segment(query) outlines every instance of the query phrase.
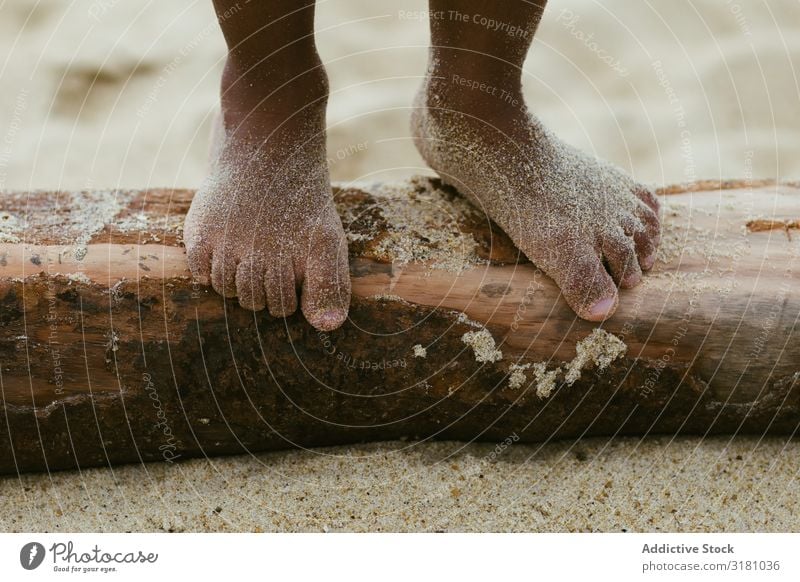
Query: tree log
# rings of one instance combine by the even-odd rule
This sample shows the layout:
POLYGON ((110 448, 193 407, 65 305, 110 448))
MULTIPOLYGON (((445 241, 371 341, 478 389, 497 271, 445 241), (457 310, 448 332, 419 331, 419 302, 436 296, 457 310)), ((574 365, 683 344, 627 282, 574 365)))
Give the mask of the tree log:
POLYGON ((622 292, 618 312, 601 326, 577 319, 550 280, 523 258, 499 229, 434 180, 417 178, 404 185, 336 189, 337 202, 349 233, 354 296, 348 323, 332 333, 315 332, 298 313, 284 320, 245 310, 190 279, 181 240, 182 221, 193 193, 185 190, 4 193, 0 202, 0 473, 73 468, 392 439, 440 439, 537 442, 594 435, 764 433, 794 434, 800 423, 800 365, 798 273, 800 190, 797 184, 709 182, 662 190, 665 225, 659 260, 642 285, 622 292))

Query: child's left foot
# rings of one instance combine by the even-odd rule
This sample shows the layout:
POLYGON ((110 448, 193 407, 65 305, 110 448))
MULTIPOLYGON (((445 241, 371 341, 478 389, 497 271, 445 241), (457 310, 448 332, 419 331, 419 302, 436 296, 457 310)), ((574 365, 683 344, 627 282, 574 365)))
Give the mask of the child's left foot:
POLYGON ((567 302, 581 318, 601 322, 616 311, 618 299, 617 287, 632 287, 640 282, 643 271, 652 267, 660 237, 657 199, 650 191, 610 164, 586 155, 558 139, 526 110, 520 93, 505 100, 494 97, 484 98, 459 87, 449 79, 438 77, 428 82, 417 97, 412 122, 416 145, 424 159, 443 179, 469 198, 507 233, 522 252, 558 284, 567 302))

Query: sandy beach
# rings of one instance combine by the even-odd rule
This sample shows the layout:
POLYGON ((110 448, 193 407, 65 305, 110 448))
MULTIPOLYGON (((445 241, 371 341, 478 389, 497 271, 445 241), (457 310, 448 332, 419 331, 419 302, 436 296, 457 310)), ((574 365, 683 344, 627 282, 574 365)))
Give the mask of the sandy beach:
MULTIPOLYGON (((0 531, 796 531, 800 522, 800 443, 785 437, 612 438, 511 447, 497 455, 493 444, 399 442, 0 478, 0 531)), ((800 12, 797 0, 779 0, 765 4, 705 0, 647 3, 551 0, 525 68, 525 90, 532 108, 568 142, 615 162, 641 180, 658 186, 700 179, 747 178, 800 179, 800 12)), ((197 187, 203 177, 225 48, 209 0, 128 3, 100 0, 91 3, 9 0, 0 4, 0 190, 197 187)), ((321 0, 318 6, 318 45, 330 75, 329 154, 333 179, 340 182, 389 180, 430 173, 414 149, 407 126, 412 97, 424 73, 428 37, 425 1, 321 0)))

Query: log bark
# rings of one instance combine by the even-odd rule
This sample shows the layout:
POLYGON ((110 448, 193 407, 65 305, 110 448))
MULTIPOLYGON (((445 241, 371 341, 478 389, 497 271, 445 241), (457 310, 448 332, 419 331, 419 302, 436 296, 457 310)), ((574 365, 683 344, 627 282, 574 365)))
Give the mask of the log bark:
MULTIPOLYGON (((577 319, 560 297, 556 286, 518 253, 498 228, 477 214, 455 210, 461 202, 434 180, 418 179, 392 191, 404 193, 411 205, 429 204, 458 218, 457 235, 475 245, 466 251, 464 270, 386 254, 405 232, 384 209, 384 189, 336 189, 337 200, 350 232, 354 297, 349 322, 332 333, 317 333, 297 314, 284 320, 244 310, 190 279, 181 242, 181 224, 193 193, 185 190, 90 192, 7 192, 0 201, 0 473, 96 466, 391 439, 441 439, 537 442, 594 435, 705 434, 733 433, 794 434, 800 423, 800 366, 798 272, 800 187, 770 183, 703 183, 663 190, 665 226, 661 258, 642 286, 622 292, 619 311, 600 326, 577 319), (588 336, 609 340, 597 327, 625 342, 626 352, 606 365, 587 363, 574 383, 566 382, 570 364, 588 336), (503 355, 475 350, 475 338, 486 340, 487 331, 503 355), (555 372, 551 393, 536 371, 555 372)), ((441 244, 409 231, 426 248, 441 244)))

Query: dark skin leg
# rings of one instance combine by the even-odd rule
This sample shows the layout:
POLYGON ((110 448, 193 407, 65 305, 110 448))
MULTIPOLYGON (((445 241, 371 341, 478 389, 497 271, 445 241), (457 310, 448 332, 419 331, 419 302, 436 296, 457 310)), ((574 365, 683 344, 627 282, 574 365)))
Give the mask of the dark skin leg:
POLYGON ((430 0, 432 42, 427 79, 417 97, 412 122, 416 145, 424 158, 441 177, 471 199, 509 234, 521 251, 556 281, 569 305, 583 318, 599 322, 614 313, 618 302, 617 287, 632 287, 641 281, 643 271, 652 267, 660 237, 658 202, 653 193, 610 164, 592 158, 563 143, 539 122, 523 99, 521 84, 522 66, 544 9, 545 1, 508 0, 487 2, 476 0, 430 0))
POLYGON ((314 43, 314 3, 306 0, 263 0, 249 3, 215 0, 215 8, 229 50, 222 80, 221 93, 222 116, 215 134, 210 173, 196 196, 187 217, 184 232, 190 269, 200 281, 209 281, 215 290, 228 297, 237 296, 242 307, 255 310, 267 308, 272 315, 282 317, 295 311, 299 303, 307 320, 320 330, 336 329, 346 318, 350 297, 346 239, 333 203, 325 152, 325 110, 329 85, 314 43))

